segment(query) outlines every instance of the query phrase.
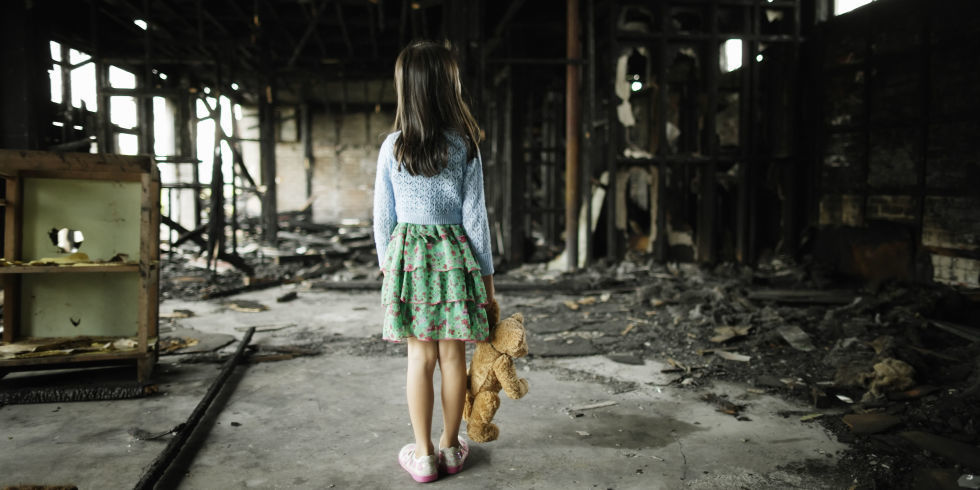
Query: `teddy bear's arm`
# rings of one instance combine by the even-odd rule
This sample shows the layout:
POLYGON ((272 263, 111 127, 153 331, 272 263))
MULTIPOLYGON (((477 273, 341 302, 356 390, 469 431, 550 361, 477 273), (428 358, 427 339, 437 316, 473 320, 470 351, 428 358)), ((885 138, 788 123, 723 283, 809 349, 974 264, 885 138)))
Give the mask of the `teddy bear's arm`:
POLYGON ((528 391, 528 383, 526 379, 518 378, 512 359, 506 356, 500 356, 494 363, 494 371, 503 389, 507 396, 513 399, 521 399, 528 391))

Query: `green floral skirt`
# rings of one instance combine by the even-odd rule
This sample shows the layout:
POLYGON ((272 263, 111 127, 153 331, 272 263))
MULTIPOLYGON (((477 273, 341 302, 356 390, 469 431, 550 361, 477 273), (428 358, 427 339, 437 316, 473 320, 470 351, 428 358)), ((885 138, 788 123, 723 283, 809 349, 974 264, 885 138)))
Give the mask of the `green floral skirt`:
POLYGON ((394 230, 386 250, 382 268, 385 273, 382 290, 382 303, 385 308, 383 335, 385 340, 398 342, 410 337, 425 341, 451 339, 469 341, 484 341, 488 337, 489 329, 486 313, 487 297, 481 274, 481 268, 472 251, 462 226, 457 224, 445 225, 426 225, 399 223, 394 230))

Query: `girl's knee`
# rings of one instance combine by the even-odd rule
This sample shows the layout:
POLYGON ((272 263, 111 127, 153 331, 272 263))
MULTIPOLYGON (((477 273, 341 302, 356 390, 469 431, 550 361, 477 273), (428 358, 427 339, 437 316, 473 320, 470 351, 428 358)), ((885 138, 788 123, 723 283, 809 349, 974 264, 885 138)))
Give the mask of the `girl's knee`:
POLYGON ((434 367, 439 357, 439 350, 436 342, 428 341, 421 341, 414 338, 409 338, 408 343, 407 355, 409 362, 420 365, 424 365, 430 368, 434 367))
POLYGON ((439 353, 439 358, 440 362, 450 363, 463 361, 465 363, 465 346, 463 341, 457 340, 441 340, 438 347, 439 353))

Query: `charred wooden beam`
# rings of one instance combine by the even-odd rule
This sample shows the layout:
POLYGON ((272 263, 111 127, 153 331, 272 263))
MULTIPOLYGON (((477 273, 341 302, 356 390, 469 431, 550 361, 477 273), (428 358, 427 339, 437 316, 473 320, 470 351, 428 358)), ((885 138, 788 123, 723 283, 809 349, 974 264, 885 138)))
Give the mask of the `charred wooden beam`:
MULTIPOLYGON (((699 212, 698 210, 696 245, 698 262, 714 262, 716 215, 716 192, 715 176, 717 167, 715 158, 718 154, 716 125, 717 105, 719 85, 719 52, 718 7, 715 2, 708 6, 708 21, 711 37, 703 52, 706 60, 703 64, 706 88, 707 109, 705 113, 702 141, 704 152, 710 155, 710 160, 701 167, 699 212)), ((662 234, 667 230, 657 230, 662 234)))
POLYGON ((277 192, 275 180, 276 176, 276 163, 275 146, 276 142, 275 127, 275 108, 274 89, 270 81, 265 86, 265 90, 259 99, 261 177, 264 190, 262 201, 263 240, 268 243, 275 243, 278 231, 277 208, 277 192))
POLYGON ((495 28, 490 38, 487 42, 484 49, 484 55, 487 56, 495 50, 499 46, 503 39, 504 32, 514 17, 526 1, 524 0, 512 0, 507 9, 495 28))
POLYGON ((304 154, 306 178, 306 196, 308 200, 312 198, 313 194, 313 181, 315 166, 315 155, 313 149, 313 116, 311 110, 311 104, 308 101, 300 106, 301 128, 301 138, 304 154))
MULTIPOLYGON (((666 37, 659 37, 657 44, 658 61, 656 82, 658 85, 656 111, 657 137, 657 156, 664 159, 668 154, 669 147, 667 133, 668 79, 668 46, 666 37)), ((662 161, 658 167, 657 192, 657 239, 655 243, 655 255, 658 262, 663 262, 667 259, 668 243, 668 234, 666 230, 666 184, 669 165, 666 161, 662 161)), ((659 2, 658 17, 661 21, 660 30, 665 33, 671 29, 671 19, 667 2, 659 2)))
POLYGON ((354 50, 344 17, 341 2, 335 2, 335 8, 342 36, 348 51, 348 55, 352 58, 354 57, 354 50))
MULTIPOLYGON (((322 0, 315 9, 307 27, 293 51, 292 55, 287 63, 287 70, 293 67, 300 53, 305 46, 309 39, 316 29, 318 21, 327 4, 327 0, 322 0)), ((342 23, 342 29, 345 33, 345 39, 346 37, 346 31, 342 23)), ((336 4, 339 14, 340 10, 339 3, 336 4)), ((350 41, 347 39, 348 46, 350 47, 350 41)))
POLYGON ((203 232, 206 230, 206 226, 199 227, 194 230, 188 230, 167 216, 161 215, 161 223, 178 232, 181 236, 171 246, 176 247, 188 241, 192 241, 199 246, 203 250, 207 250, 207 243, 202 237, 203 232))

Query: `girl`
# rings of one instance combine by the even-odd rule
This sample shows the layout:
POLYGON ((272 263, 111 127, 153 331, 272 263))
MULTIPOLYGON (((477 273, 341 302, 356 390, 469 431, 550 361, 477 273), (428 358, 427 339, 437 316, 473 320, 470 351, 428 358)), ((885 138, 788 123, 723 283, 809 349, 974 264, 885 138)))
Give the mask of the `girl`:
POLYGON ((430 42, 418 42, 403 49, 395 64, 397 107, 394 130, 383 143, 379 153, 374 199, 374 231, 379 262, 384 275, 382 297, 385 312, 383 338, 394 342, 407 341, 407 400, 416 442, 403 447, 398 456, 400 464, 417 482, 433 482, 441 471, 450 474, 460 471, 469 451, 466 443, 458 436, 467 383, 464 341, 484 341, 490 332, 485 307, 494 300, 492 255, 483 186, 482 163, 477 147, 480 131, 462 96, 458 67, 448 47, 430 42), (433 374, 436 363, 440 366, 444 427, 437 452, 430 438, 433 403, 433 374))

